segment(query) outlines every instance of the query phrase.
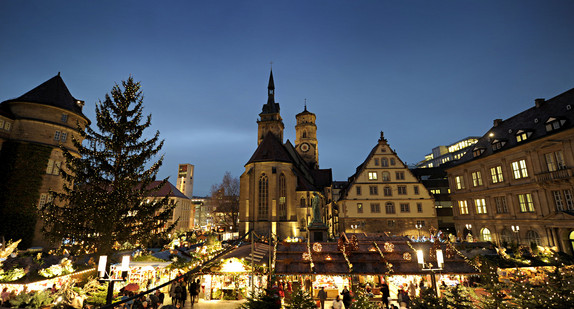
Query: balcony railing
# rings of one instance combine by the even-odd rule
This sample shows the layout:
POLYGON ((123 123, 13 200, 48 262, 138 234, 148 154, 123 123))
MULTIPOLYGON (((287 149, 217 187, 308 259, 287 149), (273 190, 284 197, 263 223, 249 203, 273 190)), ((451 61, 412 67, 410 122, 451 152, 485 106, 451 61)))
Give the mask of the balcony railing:
POLYGON ((573 169, 571 168, 565 168, 559 170, 537 174, 536 177, 537 182, 545 182, 561 180, 567 179, 573 177, 573 169))

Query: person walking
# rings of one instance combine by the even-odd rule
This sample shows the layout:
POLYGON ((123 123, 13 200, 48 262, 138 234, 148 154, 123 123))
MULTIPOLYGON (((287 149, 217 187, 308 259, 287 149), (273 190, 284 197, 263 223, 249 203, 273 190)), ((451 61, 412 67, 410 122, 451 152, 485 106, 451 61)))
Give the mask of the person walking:
POLYGON ((349 308, 351 303, 352 299, 350 292, 347 287, 348 286, 344 286, 344 288, 342 292, 341 292, 343 304, 344 304, 345 308, 349 308))
POLYGON ((409 308, 410 304, 410 298, 407 292, 403 289, 401 289, 398 294, 398 300, 401 309, 406 308, 404 309, 409 308))
POLYGON ((380 289, 382 297, 382 301, 385 309, 389 309, 389 304, 390 292, 388 284, 384 281, 383 282, 380 289))
POLYGON ((181 308, 184 308, 187 297, 187 289, 185 284, 186 283, 182 281, 180 284, 179 303, 181 308))
POLYGON ((170 286, 169 291, 168 293, 171 299, 172 303, 172 305, 176 305, 178 299, 176 295, 176 291, 179 284, 180 283, 176 280, 174 280, 170 286))
POLYGON ((191 280, 189 286, 188 286, 190 297, 191 305, 192 307, 198 294, 198 292, 197 283, 193 280, 191 280))
POLYGON ((324 309, 324 305, 325 301, 327 298, 327 294, 323 287, 321 287, 321 288, 317 295, 320 301, 320 305, 321 309, 324 309))
POLYGON ((332 309, 344 309, 349 308, 343 303, 345 302, 341 301, 340 297, 338 294, 335 299, 333 301, 332 305, 332 309))

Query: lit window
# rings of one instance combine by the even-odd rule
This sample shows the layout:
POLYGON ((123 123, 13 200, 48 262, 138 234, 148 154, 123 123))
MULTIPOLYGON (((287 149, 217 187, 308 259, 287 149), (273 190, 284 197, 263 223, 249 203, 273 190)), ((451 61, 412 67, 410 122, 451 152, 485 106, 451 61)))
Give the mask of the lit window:
POLYGON ((4 128, 6 131, 10 131, 11 127, 11 122, 5 122, 4 127, 4 128))
POLYGON ((357 213, 363 213, 363 205, 362 203, 358 203, 357 206, 357 213))
POLYGON ((402 213, 406 213, 410 212, 410 207, 408 203, 402 203, 401 202, 400 207, 402 213))
POLYGON ((456 176, 455 179, 456 187, 458 190, 463 189, 465 188, 464 184, 464 180, 463 180, 462 176, 456 176))
POLYGON ((3 129, 4 127, 4 120, 2 119, 0 119, 0 129, 3 129))
POLYGON ((521 161, 516 161, 511 164, 513 172, 514 178, 515 179, 525 178, 528 177, 528 173, 525 160, 519 160, 521 161))
POLYGON ((469 214, 467 202, 468 201, 464 200, 462 201, 458 201, 460 214, 469 214))
POLYGON ((371 213, 379 213, 381 212, 380 208, 380 204, 378 203, 371 203, 370 205, 371 209, 371 213))
POLYGON ((491 171, 492 183, 496 183, 503 182, 504 178, 503 180, 502 167, 500 166, 495 166, 497 167, 493 167, 489 170, 491 171))
POLYGON ((397 189, 399 195, 406 195, 407 193, 407 187, 405 186, 399 186, 397 187, 398 191, 397 189))
POLYGON ((558 151, 554 152, 545 154, 545 158, 548 171, 550 172, 558 170, 565 169, 565 165, 562 151, 558 151))
POLYGON ((473 185, 474 187, 478 186, 481 186, 482 184, 481 174, 480 171, 476 171, 472 173, 473 185))
POLYGON ((418 213, 422 213, 423 211, 422 207, 422 203, 417 203, 417 211, 418 213))
POLYGON ((377 180, 377 172, 368 172, 368 179, 371 180, 377 180))
POLYGON ((520 211, 523 212, 534 212, 534 207, 531 194, 517 194, 520 207, 520 211))
POLYGON ((369 189, 370 195, 378 195, 378 187, 376 186, 369 186, 369 189))
POLYGON ((387 202, 385 205, 387 215, 388 214, 394 214, 395 212, 395 207, 393 203, 391 202, 387 202))
POLYGON ((433 194, 440 194, 440 189, 430 189, 430 192, 433 194))
POLYGON ((484 241, 492 241, 491 233, 489 229, 487 228, 483 228, 481 231, 481 240, 484 241))
POLYGON ((475 199, 475 203, 476 211, 477 214, 486 214, 487 212, 485 199, 475 199))
POLYGON ((494 197, 494 201, 496 208, 496 212, 500 214, 507 213, 508 213, 507 203, 506 202, 506 198, 503 196, 497 196, 499 197, 494 197))
POLYGON ((392 196, 392 190, 390 186, 385 186, 384 189, 384 196, 392 196))
POLYGON ((519 130, 516 135, 516 138, 517 142, 521 142, 527 140, 532 134, 532 132, 522 131, 524 130, 519 130))

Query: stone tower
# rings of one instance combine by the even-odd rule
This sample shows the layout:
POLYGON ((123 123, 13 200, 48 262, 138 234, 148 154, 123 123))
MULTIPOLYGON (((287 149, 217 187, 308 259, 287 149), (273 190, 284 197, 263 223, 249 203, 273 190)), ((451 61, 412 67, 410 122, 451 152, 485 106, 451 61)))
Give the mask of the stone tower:
POLYGON ((296 115, 296 119, 297 123, 295 127, 296 131, 296 135, 295 146, 298 153, 303 158, 310 168, 315 169, 319 168, 318 159, 318 153, 317 134, 316 136, 317 128, 315 122, 316 118, 315 114, 308 111, 306 105, 305 106, 304 111, 296 115))

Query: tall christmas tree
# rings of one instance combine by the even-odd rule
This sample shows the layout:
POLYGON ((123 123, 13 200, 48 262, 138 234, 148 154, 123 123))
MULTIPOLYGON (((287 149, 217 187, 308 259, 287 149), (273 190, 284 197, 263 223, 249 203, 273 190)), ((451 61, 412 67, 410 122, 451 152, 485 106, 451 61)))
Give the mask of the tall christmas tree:
POLYGON ((174 206, 168 203, 168 197, 149 198, 167 183, 167 179, 155 183, 157 173, 163 161, 163 156, 153 163, 154 158, 162 148, 163 142, 159 140, 159 130, 150 138, 144 138, 144 132, 151 124, 151 115, 143 116, 143 97, 140 84, 131 77, 120 85, 116 84, 109 95, 105 94, 105 100, 96 103, 96 130, 89 126, 84 131, 79 129, 83 142, 73 139, 77 154, 62 148, 67 162, 61 172, 65 183, 63 193, 54 194, 55 199, 43 207, 44 231, 49 238, 57 242, 62 241, 75 245, 79 249, 90 252, 109 253, 115 245, 128 242, 132 244, 143 243, 156 236, 161 236, 173 229, 175 223, 168 227, 166 223, 171 217, 174 206))

